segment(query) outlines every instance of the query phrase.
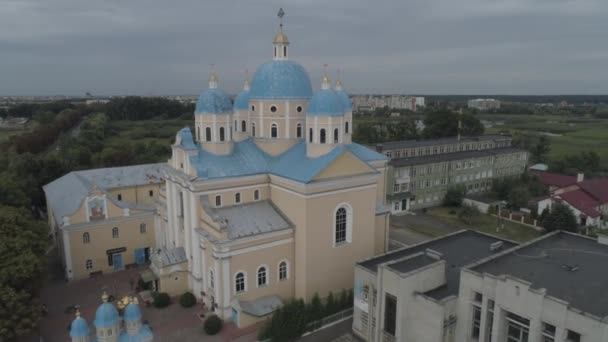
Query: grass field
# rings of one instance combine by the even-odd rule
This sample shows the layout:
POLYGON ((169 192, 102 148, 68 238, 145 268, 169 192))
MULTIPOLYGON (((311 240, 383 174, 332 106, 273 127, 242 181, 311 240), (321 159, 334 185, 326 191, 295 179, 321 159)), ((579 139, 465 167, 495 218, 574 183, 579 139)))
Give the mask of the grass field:
MULTIPOLYGON (((455 214, 450 214, 452 208, 442 207, 438 207, 436 208, 432 208, 427 211, 427 215, 432 216, 441 221, 447 224, 455 226, 459 228, 463 228, 475 230, 485 233, 500 236, 512 240, 522 242, 533 239, 541 235, 541 232, 527 226, 508 221, 504 221, 504 227, 498 232, 496 231, 497 223, 496 218, 488 215, 482 214, 472 219, 472 225, 467 225, 460 220, 455 214)), ((432 230, 427 233, 432 236, 437 236, 438 232, 432 230)))
POLYGON ((548 132, 562 135, 560 136, 550 136, 551 145, 550 158, 553 159, 562 157, 567 154, 575 154, 584 151, 595 151, 600 155, 602 168, 608 169, 608 120, 603 120, 583 117, 579 118, 564 116, 517 115, 480 115, 480 119, 491 121, 504 121, 505 125, 495 126, 486 130, 486 133, 497 133, 501 131, 508 130, 512 133, 517 132, 548 132))

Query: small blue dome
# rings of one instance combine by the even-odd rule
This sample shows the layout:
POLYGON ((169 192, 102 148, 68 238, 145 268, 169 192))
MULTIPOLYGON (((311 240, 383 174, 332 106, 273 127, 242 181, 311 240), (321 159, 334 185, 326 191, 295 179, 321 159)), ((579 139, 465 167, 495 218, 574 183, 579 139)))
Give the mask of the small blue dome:
POLYGON ((237 96, 235 99, 234 104, 234 109, 239 110, 248 110, 248 106, 249 100, 250 91, 246 90, 242 90, 237 96))
POLYGON ((339 89, 335 90, 335 91, 342 103, 344 108, 343 110, 346 112, 352 112, 352 102, 347 93, 343 90, 337 90, 339 89))
POLYGON ((124 313, 124 320, 127 322, 139 321, 142 317, 141 311, 138 304, 132 303, 131 303, 126 306, 124 313))
POLYGON ((195 114, 216 114, 227 113, 232 112, 232 104, 230 98, 228 94, 222 90, 217 88, 211 88, 204 91, 200 96, 197 101, 195 110, 195 114))
POLYGON ((98 328, 108 328, 116 326, 119 322, 120 318, 117 310, 112 304, 105 302, 99 306, 96 312, 95 316, 94 325, 98 328))
POLYGON ((334 90, 330 89, 322 89, 315 92, 310 101, 308 107, 307 115, 312 116, 342 116, 344 113, 344 106, 339 96, 334 90))
POLYGON ((312 95, 312 88, 310 79, 305 69, 297 63, 287 60, 274 60, 263 64, 257 69, 254 75, 251 87, 250 94, 250 99, 309 99, 312 95))
POLYGON ((90 331, 89 327, 85 319, 79 316, 72 321, 70 331, 70 337, 74 338, 78 338, 89 335, 90 331))

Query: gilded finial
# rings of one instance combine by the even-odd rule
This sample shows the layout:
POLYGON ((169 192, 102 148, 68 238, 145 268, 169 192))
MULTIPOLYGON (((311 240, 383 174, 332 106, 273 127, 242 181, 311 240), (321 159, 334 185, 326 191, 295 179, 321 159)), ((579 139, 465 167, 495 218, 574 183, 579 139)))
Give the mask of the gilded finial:
POLYGON ((336 88, 337 90, 341 90, 342 88, 341 74, 341 70, 339 69, 337 69, 337 73, 336 88))
POLYGON ((211 72, 209 80, 209 88, 213 89, 218 87, 218 78, 215 71, 215 67, 213 63, 212 65, 211 72))

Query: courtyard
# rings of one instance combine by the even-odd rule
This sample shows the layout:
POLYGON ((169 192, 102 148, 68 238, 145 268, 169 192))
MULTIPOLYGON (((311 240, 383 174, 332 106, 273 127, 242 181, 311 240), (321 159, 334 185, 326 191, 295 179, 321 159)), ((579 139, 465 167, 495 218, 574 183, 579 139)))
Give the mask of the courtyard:
MULTIPOLYGON (((95 311, 100 304, 103 291, 117 298, 132 294, 131 283, 135 284, 143 267, 121 271, 92 278, 67 282, 60 280, 52 280, 41 292, 41 302, 48 306, 48 315, 39 322, 39 333, 42 339, 32 338, 31 341, 69 341, 69 327, 75 316, 74 312, 66 312, 69 306, 79 305, 82 316, 87 320, 92 331, 94 331, 93 321, 95 316, 95 311)), ((237 329, 230 323, 225 324, 220 334, 213 336, 207 336, 203 330, 203 320, 198 316, 201 312, 201 305, 196 305, 190 308, 183 308, 178 302, 178 298, 172 298, 172 304, 166 308, 160 309, 144 305, 140 297, 143 320, 149 324, 153 331, 155 341, 255 341, 257 334, 256 327, 245 329, 237 329)))

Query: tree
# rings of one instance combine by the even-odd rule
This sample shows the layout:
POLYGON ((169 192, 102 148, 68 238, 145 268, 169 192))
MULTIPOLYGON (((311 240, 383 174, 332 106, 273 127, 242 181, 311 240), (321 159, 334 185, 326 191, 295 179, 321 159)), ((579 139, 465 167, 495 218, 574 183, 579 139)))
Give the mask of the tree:
POLYGON ((395 141, 415 139, 417 138, 418 134, 415 121, 413 118, 406 118, 408 119, 389 123, 387 127, 387 141, 395 141))
POLYGON ((520 208, 524 208, 528 206, 528 202, 530 197, 530 194, 526 185, 519 185, 512 187, 508 194, 508 204, 510 208, 518 210, 520 208))
POLYGON ((577 220, 574 214, 570 208, 564 204, 560 203, 555 203, 549 211, 547 215, 542 219, 542 226, 548 231, 562 230, 574 232, 578 232, 578 227, 577 220))
POLYGON ((306 330, 309 319, 307 311, 305 306, 303 300, 291 300, 282 307, 276 310, 272 317, 260 331, 258 338, 261 340, 270 339, 274 342, 293 341, 299 338, 306 330))
POLYGON ((33 220, 27 210, 6 206, 0 206, 0 267, 0 340, 14 340, 19 336, 29 333, 36 325, 39 315, 39 308, 36 304, 34 299, 41 286, 41 281, 46 264, 44 255, 46 244, 46 229, 44 224, 33 220))
POLYGON ((532 161, 538 163, 546 163, 548 159, 548 155, 550 151, 550 147, 551 143, 548 137, 544 135, 541 135, 536 144, 530 149, 532 161))
POLYGON ((483 134, 484 131, 484 127, 480 120, 471 113, 460 114, 450 111, 439 111, 432 111, 427 113, 424 120, 425 127, 423 131, 423 136, 426 138, 437 138, 455 136, 459 134, 458 123, 461 120, 462 127, 459 132, 463 136, 471 136, 483 134))
POLYGON ((443 204, 446 206, 457 207, 461 207, 464 196, 464 187, 460 186, 455 186, 448 189, 444 198, 443 204))
POLYGON ((325 316, 333 314, 339 311, 339 304, 331 291, 330 291, 326 299, 325 310, 325 316))
POLYGON ((308 306, 308 315, 311 321, 321 320, 319 319, 323 318, 324 312, 324 308, 319 296, 317 292, 312 296, 311 302, 308 306))

